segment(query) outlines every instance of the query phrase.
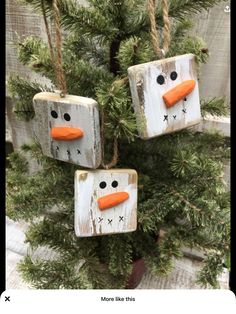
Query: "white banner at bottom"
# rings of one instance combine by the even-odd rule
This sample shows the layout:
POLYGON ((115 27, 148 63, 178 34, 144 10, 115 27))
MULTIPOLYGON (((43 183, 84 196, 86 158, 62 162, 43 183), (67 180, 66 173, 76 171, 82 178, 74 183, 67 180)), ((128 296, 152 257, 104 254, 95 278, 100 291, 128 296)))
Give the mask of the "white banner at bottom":
POLYGON ((92 314, 123 314, 127 313, 142 314, 156 313, 191 314, 207 314, 211 313, 218 314, 236 314, 236 302, 235 295, 229 290, 7 290, 1 294, 0 303, 0 314, 48 314, 52 313, 61 314, 77 314, 81 313, 92 314))

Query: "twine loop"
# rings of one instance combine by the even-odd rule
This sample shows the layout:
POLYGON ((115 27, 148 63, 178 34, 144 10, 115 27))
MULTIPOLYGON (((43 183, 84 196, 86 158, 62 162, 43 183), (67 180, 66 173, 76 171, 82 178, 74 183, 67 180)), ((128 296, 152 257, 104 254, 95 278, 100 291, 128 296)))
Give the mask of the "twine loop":
POLYGON ((60 12, 58 6, 57 0, 52 0, 53 16, 55 25, 56 35, 56 56, 55 58, 54 50, 53 48, 51 35, 49 29, 44 2, 44 0, 41 0, 41 5, 43 16, 46 31, 48 42, 50 54, 51 59, 56 76, 57 84, 60 90, 61 90, 60 97, 65 97, 67 90, 66 82, 64 72, 62 65, 62 50, 61 48, 62 44, 62 40, 60 24, 60 12))
POLYGON ((168 0, 162 0, 163 21, 164 22, 163 33, 163 46, 162 48, 160 47, 159 38, 157 30, 156 20, 155 13, 156 4, 156 0, 148 0, 148 11, 150 23, 150 31, 151 39, 154 51, 159 58, 163 58, 168 51, 169 50, 170 42, 170 24, 168 12, 168 0))
POLYGON ((118 147, 118 139, 116 135, 114 136, 113 145, 113 156, 111 160, 107 165, 105 162, 105 138, 104 134, 105 124, 105 119, 104 110, 105 109, 101 108, 100 115, 101 120, 100 127, 101 145, 101 157, 102 161, 101 164, 103 168, 107 170, 113 167, 117 164, 118 160, 118 154, 119 156, 118 147))

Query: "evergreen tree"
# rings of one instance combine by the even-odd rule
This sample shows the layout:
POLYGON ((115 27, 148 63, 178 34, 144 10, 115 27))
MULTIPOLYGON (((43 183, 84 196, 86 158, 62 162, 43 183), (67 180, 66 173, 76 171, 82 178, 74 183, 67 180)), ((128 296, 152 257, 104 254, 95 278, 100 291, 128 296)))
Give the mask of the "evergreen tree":
MULTIPOLYGON (((66 34, 63 38, 63 68, 65 72, 68 94, 90 97, 96 99, 104 115, 105 125, 106 160, 110 160, 114 136, 119 141, 119 159, 116 167, 136 169, 139 175, 138 190, 138 227, 135 232, 87 238, 79 238, 74 235, 74 172, 81 167, 43 156, 39 143, 35 142, 30 145, 23 145, 21 151, 12 153, 9 158, 11 167, 7 171, 7 215, 14 220, 22 219, 32 222, 26 236, 26 240, 34 250, 43 245, 50 247, 59 254, 54 260, 36 259, 28 256, 20 263, 19 268, 24 278, 36 288, 42 289, 115 288, 124 288, 132 269, 132 261, 143 257, 148 268, 156 275, 167 275, 173 267, 173 258, 182 258, 182 245, 198 248, 205 252, 204 265, 198 276, 198 281, 204 286, 210 285, 217 288, 217 277, 229 262, 230 223, 229 194, 222 179, 223 169, 223 161, 229 158, 229 146, 226 139, 217 133, 198 133, 191 129, 184 130, 146 141, 139 139, 137 135, 136 121, 132 108, 130 91, 127 79, 127 70, 129 66, 158 59, 152 49, 149 32, 150 26, 145 0, 89 0, 89 7, 80 6, 75 0, 58 0, 61 19, 61 26, 66 34), (25 152, 30 153, 42 167, 38 172, 29 176, 25 152), (164 235, 157 245, 157 240, 160 230, 165 230, 164 235)), ((220 2, 220 0, 169 0, 169 15, 171 19, 171 45, 166 57, 189 53, 195 54, 199 64, 207 62, 208 52, 205 44, 201 38, 189 36, 188 32, 192 26, 191 15, 206 10, 220 2)), ((31 36, 18 43, 18 56, 20 61, 34 71, 51 80, 56 89, 56 79, 48 45, 36 36, 31 36)), ((19 118, 27 121, 35 117, 31 99, 38 92, 50 89, 35 82, 31 82, 14 74, 8 80, 8 86, 16 101, 15 111, 19 118)), ((227 114, 228 108, 223 99, 201 100, 202 115, 209 113, 217 115, 227 114)), ((22 0, 41 14, 43 6, 47 18, 52 17, 52 0, 22 0)), ((162 30, 162 12, 159 7, 155 10, 158 27, 162 30)))

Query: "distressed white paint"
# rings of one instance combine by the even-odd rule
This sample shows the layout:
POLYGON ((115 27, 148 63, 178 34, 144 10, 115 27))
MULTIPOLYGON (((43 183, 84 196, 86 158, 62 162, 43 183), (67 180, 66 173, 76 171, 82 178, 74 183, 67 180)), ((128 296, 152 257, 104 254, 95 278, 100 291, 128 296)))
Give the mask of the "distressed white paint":
POLYGON ((156 61, 146 63, 133 66, 128 69, 129 79, 133 104, 137 119, 137 125, 140 137, 146 139, 162 135, 162 134, 169 133, 200 123, 201 117, 199 95, 195 57, 192 53, 156 61), (196 84, 192 92, 186 96, 186 100, 182 99, 170 108, 167 108, 164 102, 163 97, 164 94, 185 80, 194 80, 196 84), (163 85, 157 84, 157 77, 162 74, 165 78, 165 81, 163 85), (172 70, 178 73, 176 80, 172 80, 170 77, 172 70), (166 115, 168 115, 168 119, 164 120, 166 115))
POLYGON ((75 174, 75 232, 77 236, 82 237, 94 236, 108 234, 121 233, 135 231, 137 227, 137 174, 135 170, 125 169, 113 169, 109 170, 102 170, 86 171, 78 170, 75 174), (116 192, 126 192, 129 194, 129 198, 122 203, 113 207, 101 211, 98 206, 97 200, 101 197, 116 192), (102 181, 106 181, 106 187, 102 189, 99 185, 102 181), (114 180, 118 182, 118 186, 115 188, 111 187, 114 180), (112 223, 108 224, 108 219, 112 219, 112 223), (123 221, 120 221, 120 216, 124 216, 123 221), (101 218, 103 220, 99 222, 101 218))
POLYGON ((100 131, 98 105, 96 101, 90 98, 70 95, 66 95, 66 97, 62 98, 56 93, 43 92, 36 94, 33 100, 35 113, 34 126, 35 135, 40 143, 44 154, 50 157, 67 162, 90 168, 96 168, 100 165, 101 159, 101 154, 100 131), (84 135, 82 138, 68 141, 58 141, 51 138, 50 131, 54 127, 73 127, 83 129, 84 135), (65 121, 64 116, 65 112, 69 114, 71 118, 70 121, 65 121), (53 110, 57 112, 58 116, 56 119, 52 117, 51 112, 53 110))

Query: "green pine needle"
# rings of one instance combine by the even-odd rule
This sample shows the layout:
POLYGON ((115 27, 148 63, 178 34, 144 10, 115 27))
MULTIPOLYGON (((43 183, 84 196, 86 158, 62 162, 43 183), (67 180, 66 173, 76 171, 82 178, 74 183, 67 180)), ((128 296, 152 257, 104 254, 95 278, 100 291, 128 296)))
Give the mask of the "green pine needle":
MULTIPOLYGON (((206 132, 202 133, 187 129, 181 131, 144 141, 137 137, 137 122, 133 112, 129 85, 127 81, 127 68, 133 65, 156 60, 150 40, 150 24, 145 0, 89 0, 90 6, 82 6, 75 0, 58 0, 63 38, 62 55, 68 93, 96 99, 104 114, 106 151, 110 151, 115 136, 119 139, 119 160, 116 167, 126 169, 136 169, 139 175, 138 190, 138 223, 137 230, 131 233, 80 238, 74 235, 74 172, 80 167, 44 156, 38 142, 23 145, 20 151, 14 153, 9 156, 10 166, 7 170, 7 214, 11 219, 18 220, 23 219, 32 223, 26 234, 26 239, 36 254, 39 247, 44 246, 54 251, 55 255, 52 260, 27 256, 20 263, 19 268, 24 280, 37 289, 100 289, 125 288, 134 260, 143 258, 149 270, 157 276, 166 275, 173 269, 173 259, 182 257, 181 246, 189 246, 204 250, 206 256, 203 267, 198 276, 198 281, 204 286, 218 287, 218 277, 223 269, 223 262, 229 269, 230 241, 230 195, 222 179, 223 173, 223 162, 230 157, 229 141, 220 134, 206 132), (29 176, 28 162, 25 157, 38 161, 41 168, 29 176), (157 241, 157 236, 164 230, 164 236, 157 241), (116 65, 118 70, 110 72, 116 65)), ((208 9, 221 2, 220 0, 169 0, 169 14, 171 21, 171 44, 167 57, 193 52, 199 64, 207 62, 209 54, 206 44, 202 39, 188 34, 192 26, 192 15, 208 9)), ((47 44, 35 36, 29 36, 18 44, 18 57, 21 63, 50 80, 56 87, 56 79, 47 44)), ((31 82, 27 79, 12 75, 8 80, 8 87, 16 102, 14 110, 19 117, 27 121, 34 117, 32 100, 35 94, 49 89, 35 82, 31 82)), ((228 114, 228 106, 223 98, 214 98, 201 101, 201 110, 204 117, 208 114, 219 116, 228 114)), ((29 6, 35 11, 42 14, 42 0, 22 0, 21 2, 29 6)), ((52 0, 43 0, 47 18, 53 17, 52 0)), ((162 8, 158 5, 156 12, 159 32, 163 33, 162 8)))
POLYGON ((201 113, 204 118, 207 114, 210 114, 214 116, 225 116, 229 115, 229 107, 224 98, 220 97, 215 97, 209 100, 201 100, 201 113))

